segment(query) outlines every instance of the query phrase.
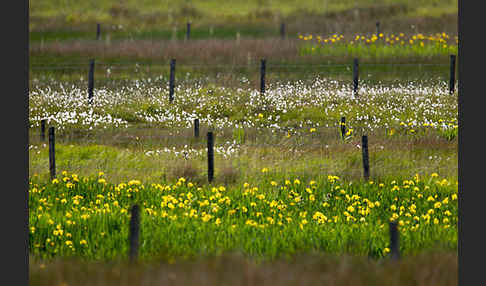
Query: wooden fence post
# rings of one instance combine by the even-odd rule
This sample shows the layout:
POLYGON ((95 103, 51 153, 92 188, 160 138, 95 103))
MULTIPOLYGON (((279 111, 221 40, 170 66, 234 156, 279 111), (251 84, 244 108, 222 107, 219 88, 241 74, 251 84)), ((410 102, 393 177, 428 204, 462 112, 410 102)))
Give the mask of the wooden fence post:
POLYGON ((343 117, 345 116, 341 117, 341 120, 340 125, 342 138, 343 140, 345 139, 346 127, 345 121, 345 117, 343 117))
POLYGON ((208 182, 210 183, 213 181, 214 177, 214 141, 213 132, 209 132, 208 131, 207 136, 208 160, 208 182))
POLYGON ((173 102, 174 98, 174 92, 175 82, 174 84, 175 78, 175 69, 176 61, 175 59, 171 59, 170 66, 170 70, 169 89, 169 101, 172 102, 173 102))
POLYGON ((194 119, 194 134, 195 138, 198 138, 199 136, 199 119, 194 119))
POLYGON ((100 31, 100 25, 101 24, 97 23, 96 38, 96 40, 99 40, 100 38, 101 29, 100 31))
POLYGON ((362 138, 362 154, 363 162, 364 178, 365 180, 369 180, 369 165, 368 146, 368 137, 365 135, 363 135, 362 138))
POLYGON ((380 23, 378 20, 376 23, 376 36, 379 37, 380 31, 380 23))
POLYGON ((92 59, 90 61, 90 66, 88 78, 88 99, 90 104, 92 104, 93 100, 94 86, 94 73, 95 61, 96 60, 92 59))
POLYGON ((266 59, 262 59, 261 61, 260 78, 260 91, 261 95, 264 95, 265 93, 265 82, 266 64, 266 59))
POLYGON ((130 262, 134 262, 138 259, 139 242, 140 220, 140 209, 138 205, 139 204, 132 205, 131 212, 130 224, 129 231, 130 229, 129 238, 129 256, 130 262))
POLYGON ((454 93, 455 85, 455 73, 456 67, 455 69, 456 56, 454 55, 450 55, 450 72, 449 89, 449 93, 452 94, 454 93))
POLYGON ((191 23, 189 22, 187 23, 186 34, 186 40, 189 40, 190 38, 191 27, 191 23))
POLYGON ((390 222, 389 226, 390 230, 390 257, 394 260, 396 260, 400 258, 399 244, 399 237, 398 226, 397 222, 393 221, 394 222, 390 222))
POLYGON ((46 123, 46 119, 42 119, 41 122, 41 131, 40 138, 43 143, 45 140, 45 133, 46 123))
POLYGON ((281 23, 280 30, 280 35, 282 40, 284 40, 286 37, 286 27, 285 23, 281 23))
POLYGON ((56 176, 55 154, 55 134, 54 127, 49 127, 49 135, 48 133, 49 139, 49 163, 50 177, 52 181, 56 176))
POLYGON ((357 58, 354 58, 353 65, 353 94, 356 95, 357 95, 358 89, 359 69, 359 65, 358 60, 357 58))

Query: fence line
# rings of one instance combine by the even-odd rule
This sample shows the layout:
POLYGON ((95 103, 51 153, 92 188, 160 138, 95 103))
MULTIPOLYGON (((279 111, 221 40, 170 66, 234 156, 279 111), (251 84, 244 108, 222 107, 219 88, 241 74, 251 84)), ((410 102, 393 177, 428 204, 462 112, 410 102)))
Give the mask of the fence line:
MULTIPOLYGON (((281 63, 275 63, 267 62, 266 67, 273 68, 286 68, 301 67, 305 68, 348 67, 352 66, 352 63, 346 64, 327 64, 295 63, 291 64, 281 63)), ((178 66, 197 67, 226 68, 247 68, 250 66, 257 68, 262 64, 257 61, 246 64, 222 64, 200 63, 178 63, 178 66)), ((165 66, 169 64, 170 60, 169 61, 159 62, 120 62, 108 63, 110 62, 97 61, 97 66, 107 66, 111 67, 116 66, 134 66, 140 68, 146 66, 165 66)), ((439 67, 451 66, 450 64, 434 63, 360 63, 360 66, 391 66, 389 67, 398 66, 439 67)), ((52 65, 30 65, 29 69, 86 69, 89 63, 66 63, 68 64, 52 65)))

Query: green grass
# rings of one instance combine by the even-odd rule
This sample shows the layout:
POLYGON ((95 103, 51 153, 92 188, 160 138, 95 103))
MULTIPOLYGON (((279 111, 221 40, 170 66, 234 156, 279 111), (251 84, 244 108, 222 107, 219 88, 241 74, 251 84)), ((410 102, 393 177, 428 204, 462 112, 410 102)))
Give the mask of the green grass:
POLYGON ((68 4, 64 1, 32 1, 29 12, 30 38, 31 43, 41 41, 95 39, 96 23, 102 23, 102 38, 123 39, 168 39, 173 37, 173 28, 178 28, 176 33, 179 40, 184 37, 187 21, 192 22, 192 38, 232 38, 239 32, 244 37, 279 37, 280 22, 286 22, 288 35, 292 37, 299 33, 321 31, 328 33, 343 31, 372 31, 376 21, 381 21, 384 31, 399 30, 405 28, 410 29, 410 22, 415 23, 416 29, 436 31, 457 31, 457 27, 443 16, 451 17, 457 21, 457 0, 401 1, 338 1, 334 0, 297 2, 293 0, 283 1, 223 1, 219 0, 207 1, 167 1, 162 3, 158 1, 125 1, 121 3, 106 1, 75 3, 68 4))
MULTIPOLYGON (((279 37, 279 26, 273 27, 269 26, 264 28, 248 24, 236 26, 235 24, 225 25, 203 26, 192 24, 191 27, 190 39, 206 39, 210 38, 221 39, 235 39, 238 32, 241 37, 254 37, 258 38, 271 37, 279 37)), ((171 28, 152 28, 144 29, 139 31, 127 30, 118 31, 106 26, 101 26, 102 35, 102 39, 109 39, 113 41, 129 39, 138 40, 159 40, 163 39, 168 40, 184 40, 186 36, 186 25, 179 25, 177 29, 171 28)), ((91 40, 95 40, 96 36, 96 24, 93 30, 82 29, 74 30, 61 29, 57 30, 37 31, 31 31, 29 34, 29 41, 37 43, 42 42, 47 43, 57 41, 68 41, 91 40)))
POLYGON ((412 63, 419 59, 428 61, 437 58, 446 58, 452 54, 457 55, 458 51, 457 38, 450 35, 437 33, 433 35, 425 35, 421 34, 413 35, 397 34, 381 34, 381 36, 375 35, 369 37, 358 34, 353 37, 342 39, 339 35, 335 35, 327 37, 321 37, 317 35, 312 40, 312 35, 305 36, 301 35, 303 42, 299 49, 299 55, 324 55, 328 57, 345 58, 358 58, 362 60, 375 62, 386 61, 395 61, 399 59, 404 63, 412 63))
MULTIPOLYGON (((427 81, 439 79, 446 82, 449 78, 449 55, 436 55, 425 59, 420 57, 400 58, 399 62, 391 63, 384 58, 376 61, 367 53, 363 52, 359 58, 360 84, 374 84, 382 82, 394 82, 427 81)), ((279 59, 267 59, 266 76, 267 85, 276 82, 302 80, 307 81, 317 74, 324 77, 352 84, 352 77, 353 55, 348 54, 344 51, 333 50, 333 53, 342 53, 341 57, 331 56, 325 53, 320 60, 320 55, 313 55, 318 59, 304 58, 299 62, 283 62, 279 59)), ((95 72, 95 87, 103 87, 116 88, 122 84, 127 84, 136 79, 143 80, 149 77, 153 78, 160 77, 160 86, 168 86, 169 75, 170 71, 169 64, 170 59, 152 60, 145 58, 124 59, 123 64, 118 65, 119 59, 109 56, 96 59, 95 72), (136 68, 137 62, 140 67, 136 68)), ((205 65, 193 65, 183 58, 176 64, 176 82, 182 84, 201 82, 208 86, 215 86, 224 85, 230 87, 236 87, 241 86, 241 78, 246 76, 257 90, 259 82, 260 63, 256 59, 246 66, 238 64, 223 65, 216 63, 205 65), (185 78, 187 74, 191 74, 189 78, 185 78)), ((60 80, 66 83, 72 83, 78 86, 87 87, 86 81, 88 77, 90 55, 58 56, 43 54, 35 57, 30 61, 29 82, 31 86, 47 85, 51 81, 56 81, 60 80)))
MULTIPOLYGON (((150 132, 140 133, 126 132, 132 136, 122 136, 114 134, 115 142, 97 140, 91 143, 84 143, 77 140, 66 140, 59 136, 56 148, 56 164, 58 172, 65 170, 70 170, 83 175, 92 175, 101 170, 105 171, 111 180, 118 182, 134 177, 147 181, 156 181, 161 180, 174 181, 179 176, 188 174, 195 182, 207 183, 207 169, 205 140, 192 140, 189 135, 183 135, 187 140, 177 142, 166 137, 158 142, 149 138, 150 132), (198 150, 199 154, 190 156, 185 161, 182 156, 177 156, 174 151, 181 151, 186 149, 198 150), (152 156, 145 154, 150 151, 162 150, 167 147, 173 151, 152 156), (183 148, 182 144, 187 144, 189 148, 183 148), (134 140, 138 134, 141 140, 134 140)), ((215 176, 217 182, 226 182, 231 185, 240 184, 248 180, 259 181, 261 177, 261 169, 265 167, 280 175, 293 174, 310 177, 328 173, 336 174, 346 179, 359 181, 362 177, 361 151, 354 145, 360 141, 356 136, 353 142, 343 143, 335 136, 333 140, 317 137, 306 144, 313 147, 301 147, 295 142, 280 141, 268 147, 259 146, 248 140, 239 146, 236 154, 226 158, 220 153, 216 153, 215 176), (233 181, 225 181, 229 175, 233 181)), ((423 174, 437 172, 446 177, 453 179, 457 178, 457 155, 455 151, 457 143, 434 139, 431 135, 429 140, 410 145, 405 139, 383 141, 370 133, 371 147, 370 155, 371 177, 377 179, 405 178, 416 173, 423 174), (433 152, 430 148, 437 148, 433 152)), ((29 172, 32 177, 35 173, 47 179, 49 173, 48 148, 34 143, 35 148, 30 151, 29 172)), ((216 133, 216 146, 224 146, 223 142, 234 139, 224 134, 216 133)), ((201 137, 206 135, 201 129, 201 137)), ((157 133, 155 128, 151 133, 157 133)), ((30 141, 36 141, 35 137, 30 141)))
POLYGON ((454 46, 446 48, 436 45, 428 45, 422 48, 418 47, 412 47, 388 46, 378 45, 380 46, 373 45, 369 46, 359 45, 336 45, 331 47, 329 46, 309 45, 301 48, 300 52, 302 55, 311 54, 320 54, 337 57, 345 57, 349 58, 354 57, 361 59, 384 60, 389 60, 399 58, 405 59, 442 57, 445 58, 452 54, 457 55, 457 46, 454 46))
POLYGON ((356 1, 352 0, 340 1, 335 0, 323 1, 308 1, 301 3, 294 0, 278 1, 253 0, 249 1, 223 1, 219 0, 205 1, 200 0, 186 1, 181 0, 168 2, 152 1, 140 1, 128 0, 121 4, 108 1, 91 1, 67 4, 63 1, 33 1, 30 6, 30 16, 35 17, 65 17, 65 20, 73 23, 91 20, 122 20, 123 17, 127 18, 146 17, 151 22, 158 21, 149 17, 157 15, 167 21, 168 14, 172 14, 172 20, 208 18, 213 19, 221 18, 226 19, 247 19, 252 17, 256 18, 260 16, 289 16, 295 13, 310 11, 317 13, 326 13, 339 12, 358 7, 362 8, 373 7, 389 7, 398 6, 403 9, 409 9, 411 15, 428 15, 439 16, 445 12, 457 11, 457 1, 452 0, 407 1, 403 0, 397 1, 378 1, 364 0, 356 1))
POLYGON ((179 179, 174 185, 161 182, 144 183, 132 180, 119 184, 102 181, 103 175, 92 176, 88 178, 65 172, 59 176, 58 182, 39 181, 34 176, 29 183, 29 247, 31 255, 47 258, 77 256, 101 260, 126 258, 128 251, 127 239, 129 232, 129 210, 134 203, 142 206, 141 217, 140 258, 146 260, 215 255, 236 251, 252 257, 270 259, 314 251, 335 254, 347 254, 383 257, 388 246, 388 223, 391 219, 400 223, 400 246, 402 255, 409 255, 432 249, 457 250, 457 182, 445 180, 439 177, 417 177, 402 181, 376 181, 369 183, 353 184, 332 176, 317 178, 314 182, 293 176, 275 176, 269 173, 262 182, 225 188, 221 185, 205 186, 192 185, 190 181, 179 179))

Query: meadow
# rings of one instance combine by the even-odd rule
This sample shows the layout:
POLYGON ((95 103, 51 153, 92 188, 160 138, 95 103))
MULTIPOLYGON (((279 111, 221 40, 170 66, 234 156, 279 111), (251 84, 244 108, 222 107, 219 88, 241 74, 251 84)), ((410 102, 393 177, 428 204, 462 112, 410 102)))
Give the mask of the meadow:
POLYGON ((31 89, 29 104, 30 137, 29 156, 30 160, 29 217, 31 254, 39 260, 73 256, 105 261, 126 259, 128 251, 127 237, 131 206, 136 203, 142 206, 141 241, 140 258, 145 261, 170 261, 200 257, 214 257, 235 252, 252 259, 270 260, 305 253, 365 256, 377 259, 384 258, 389 250, 388 223, 394 220, 400 224, 401 252, 404 256, 416 255, 426 251, 455 251, 457 247, 457 102, 443 81, 396 83, 363 83, 354 95, 348 83, 324 78, 305 80, 271 82, 263 95, 243 76, 237 86, 217 86, 206 81, 183 80, 175 87, 175 101, 169 102, 167 86, 158 84, 168 79, 160 77, 129 81, 96 90, 92 104, 88 102, 85 82, 72 83, 54 82, 31 89), (59 171, 56 180, 49 179, 47 143, 40 139, 40 123, 42 119, 56 128, 56 165, 59 171), (215 132, 215 181, 207 183, 206 131, 215 132), (363 180, 360 139, 363 134, 369 135, 371 174, 370 180, 363 180), (200 120, 200 137, 194 137, 193 123, 196 118, 200 120), (345 134, 341 133, 341 117, 346 117, 345 134))
POLYGON ((92 104, 88 103, 87 90, 59 83, 31 90, 29 119, 31 129, 30 174, 47 175, 47 143, 40 141, 40 121, 45 118, 47 125, 56 127, 59 156, 57 166, 87 175, 95 168, 120 179, 130 179, 130 174, 156 179, 166 178, 176 179, 177 174, 190 173, 196 180, 203 181, 206 170, 206 131, 213 131, 216 137, 216 172, 222 172, 229 181, 241 181, 243 177, 251 177, 264 167, 282 170, 282 172, 346 174, 355 179, 361 177, 359 144, 364 133, 369 136, 374 175, 378 177, 413 176, 417 172, 439 172, 456 179, 457 163, 457 102, 443 83, 424 85, 420 83, 368 85, 363 84, 355 97, 346 84, 335 80, 317 79, 310 81, 285 82, 269 84, 264 97, 243 77, 240 86, 235 88, 222 87, 191 81, 176 86, 174 103, 168 100, 168 88, 159 86, 161 79, 127 82, 119 88, 97 89, 92 104), (195 138, 193 128, 196 117, 200 123, 200 138, 195 138), (344 138, 341 133, 341 117, 346 119, 346 130, 344 138), (161 165, 160 160, 173 163, 161 165))
POLYGON ((29 242, 32 254, 44 257, 79 255, 94 259, 113 259, 125 257, 128 252, 126 240, 129 235, 128 229, 131 204, 139 204, 143 207, 141 229, 141 259, 186 257, 213 255, 234 251, 240 251, 249 256, 272 258, 312 251, 334 254, 347 254, 364 255, 377 258, 383 257, 388 252, 388 222, 397 221, 400 226, 402 254, 406 255, 426 249, 435 248, 455 249, 457 242, 457 182, 438 177, 436 173, 424 178, 417 175, 409 180, 395 181, 372 181, 357 185, 350 182, 342 182, 338 176, 328 175, 327 179, 305 181, 291 176, 282 178, 270 170, 262 169, 263 174, 269 172, 259 184, 245 183, 241 186, 227 187, 223 185, 200 186, 182 177, 173 184, 158 183, 144 184, 137 180, 113 184, 106 180, 102 171, 95 177, 83 177, 65 172, 48 184, 32 179, 29 186, 30 228, 31 238, 29 242))
POLYGON ((31 285, 61 284, 76 285, 82 272, 92 285, 163 283, 185 285, 203 277, 202 284, 266 283, 270 280, 285 283, 311 284, 317 281, 339 285, 454 285, 457 275, 458 212, 458 122, 457 81, 454 93, 449 92, 449 56, 457 53, 458 38, 453 24, 454 0, 414 6, 409 3, 334 1, 309 1, 301 11, 293 8, 292 1, 249 1, 243 10, 239 2, 213 10, 218 1, 174 1, 175 9, 147 1, 138 6, 128 0, 115 7, 106 1, 100 1, 97 14, 83 13, 83 2, 56 10, 54 3, 31 2, 32 11, 29 80, 29 275, 31 285), (141 207, 139 256, 136 264, 128 264, 130 210, 135 203, 141 207), (47 133, 41 138, 41 121, 55 128, 56 176, 51 179, 47 133), (398 223, 401 259, 390 262, 390 222, 398 223), (214 133, 214 181, 208 182, 207 131, 214 133), (370 178, 363 177, 362 136, 368 136, 370 178), (174 101, 169 100, 169 60, 177 59, 174 101), (89 59, 96 59, 93 100, 87 98, 89 59), (359 87, 356 93, 352 88, 352 59, 360 59, 359 87), (267 59, 265 94, 260 93, 260 59, 267 59), (192 40, 184 39, 184 29, 178 28, 188 20, 195 20, 192 40), (277 28, 284 19, 289 24, 287 36, 280 39, 277 28), (381 33, 374 33, 377 15, 386 15, 383 26, 381 33), (102 21, 102 39, 94 40, 93 25, 102 21), (199 119, 199 136, 195 136, 194 119, 199 119), (227 275, 215 270, 235 268, 227 275))

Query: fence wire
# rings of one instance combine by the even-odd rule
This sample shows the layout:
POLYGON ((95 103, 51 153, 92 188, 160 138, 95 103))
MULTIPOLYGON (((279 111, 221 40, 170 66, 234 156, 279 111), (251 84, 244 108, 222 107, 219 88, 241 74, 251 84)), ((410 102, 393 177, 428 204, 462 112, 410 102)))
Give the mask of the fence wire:
MULTIPOLYGON (((211 68, 230 69, 237 68, 260 67, 260 62, 252 62, 247 64, 222 64, 200 63, 177 63, 177 67, 188 67, 211 68)), ((348 64, 313 64, 309 63, 295 64, 271 63, 267 62, 266 67, 271 68, 321 68, 352 67, 352 63, 348 64)), ((170 61, 162 62, 103 62, 95 61, 95 66, 113 67, 122 68, 119 66, 133 66, 136 68, 140 68, 148 66, 165 66, 169 67, 170 61)), ((449 66, 449 64, 437 63, 361 63, 359 67, 411 67, 415 66, 420 67, 444 67, 449 66)), ((40 65, 32 64, 28 67, 31 69, 49 70, 50 69, 74 69, 89 70, 89 60, 85 63, 76 63, 74 62, 55 65, 40 65)))

